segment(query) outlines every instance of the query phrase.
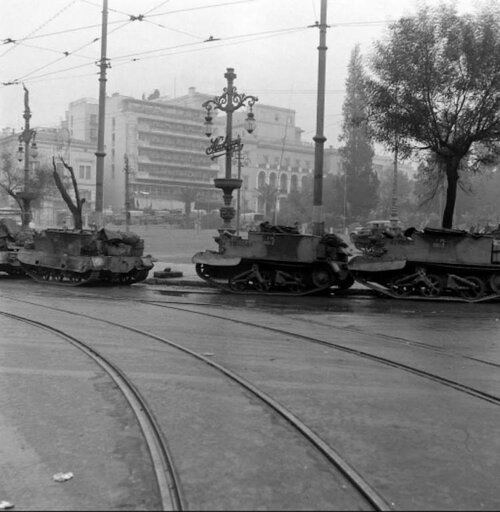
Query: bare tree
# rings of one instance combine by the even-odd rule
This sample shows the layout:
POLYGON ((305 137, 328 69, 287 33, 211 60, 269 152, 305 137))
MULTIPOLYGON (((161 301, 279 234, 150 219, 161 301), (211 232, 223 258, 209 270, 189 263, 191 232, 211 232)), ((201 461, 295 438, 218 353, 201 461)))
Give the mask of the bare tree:
POLYGON ((64 167, 68 170, 70 175, 75 197, 75 202, 71 197, 66 189, 62 179, 58 172, 54 157, 52 160, 53 166, 53 177, 60 194, 70 210, 73 217, 74 227, 77 230, 83 230, 83 218, 82 211, 84 202, 85 204, 85 199, 80 197, 78 186, 73 168, 64 161, 61 156, 61 161, 64 167))

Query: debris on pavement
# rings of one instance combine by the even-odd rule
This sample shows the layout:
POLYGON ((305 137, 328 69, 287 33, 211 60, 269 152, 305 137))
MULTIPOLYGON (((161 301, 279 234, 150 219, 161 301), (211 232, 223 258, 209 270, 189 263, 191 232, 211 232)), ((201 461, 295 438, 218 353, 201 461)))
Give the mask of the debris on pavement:
POLYGON ((64 473, 60 472, 62 473, 57 473, 53 475, 53 480, 57 482, 64 482, 73 478, 74 474, 70 472, 66 473, 64 473))

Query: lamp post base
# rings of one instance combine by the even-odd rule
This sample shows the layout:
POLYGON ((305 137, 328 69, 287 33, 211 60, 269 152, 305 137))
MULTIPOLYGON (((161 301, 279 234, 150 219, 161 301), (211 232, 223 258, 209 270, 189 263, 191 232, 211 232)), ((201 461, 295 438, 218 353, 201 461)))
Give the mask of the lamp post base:
POLYGON ((242 180, 233 178, 220 178, 214 180, 214 186, 222 190, 223 194, 224 205, 220 209, 220 215, 224 222, 221 228, 224 231, 234 232, 235 230, 232 225, 231 221, 235 216, 235 209, 231 206, 232 200, 232 194, 235 189, 240 189, 242 184, 242 180))
POLYGON ((17 193, 16 196, 22 203, 22 229, 24 230, 29 228, 29 225, 32 219, 31 205, 32 201, 36 198, 36 194, 32 192, 23 191, 17 193))

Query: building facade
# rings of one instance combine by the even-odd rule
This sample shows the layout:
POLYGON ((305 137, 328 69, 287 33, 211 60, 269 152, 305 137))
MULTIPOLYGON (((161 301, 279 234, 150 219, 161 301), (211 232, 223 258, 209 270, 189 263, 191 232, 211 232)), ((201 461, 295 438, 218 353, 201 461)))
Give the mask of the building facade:
MULTIPOLYGON (((204 119, 202 110, 172 103, 161 97, 154 100, 141 100, 116 94, 106 100, 104 188, 104 206, 118 212, 125 208, 126 190, 125 155, 128 159, 128 193, 134 208, 159 210, 190 209, 192 204, 217 204, 218 192, 213 186, 213 179, 217 176, 218 168, 206 157, 203 130, 204 119)), ((91 134, 94 108, 87 103, 94 100, 83 99, 71 104, 67 113, 67 121, 70 127, 73 118, 73 133, 91 134), (80 114, 85 115, 85 121, 81 123, 80 114)))

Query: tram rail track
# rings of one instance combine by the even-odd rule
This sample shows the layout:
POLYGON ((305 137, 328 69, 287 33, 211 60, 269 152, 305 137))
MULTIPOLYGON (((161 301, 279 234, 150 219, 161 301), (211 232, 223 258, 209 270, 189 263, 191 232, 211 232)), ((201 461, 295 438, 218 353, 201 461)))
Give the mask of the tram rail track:
MULTIPOLYGON (((301 340, 307 342, 328 347, 342 352, 376 362, 383 365, 395 368, 442 385, 493 404, 500 407, 500 396, 493 395, 461 383, 418 368, 361 350, 348 347, 340 344, 287 330, 266 326, 256 323, 211 313, 197 311, 176 306, 163 304, 156 301, 134 299, 133 302, 171 309, 230 322, 301 340)), ((76 315, 84 316, 96 320, 132 330, 136 328, 120 325, 108 320, 49 306, 38 304, 20 299, 12 298, 15 300, 76 315)), ((500 367, 498 364, 470 358, 476 362, 488 364, 492 366, 500 367)), ((452 354, 449 356, 465 358, 464 356, 452 354)), ((156 335, 148 333, 155 338, 156 335)), ((427 348, 419 345, 419 348, 427 348)), ((443 355, 449 355, 446 351, 443 355)))
POLYGON ((0 310, 0 315, 35 327, 49 332, 68 342, 91 358, 116 384, 132 409, 143 433, 151 458, 160 494, 163 511, 181 511, 185 509, 183 496, 169 450, 158 423, 144 398, 123 371, 87 343, 63 331, 48 324, 25 317, 0 310))
MULTIPOLYGON (((335 343, 288 330, 263 325, 256 323, 220 315, 210 312, 197 310, 193 308, 209 306, 214 308, 218 305, 201 302, 178 302, 174 304, 161 301, 123 298, 117 299, 126 302, 140 303, 149 306, 166 308, 190 314, 202 315, 212 318, 234 322, 255 329, 259 329, 279 335, 325 346, 405 371, 454 389, 460 392, 480 399, 495 405, 500 405, 500 397, 493 394, 487 393, 461 383, 395 361, 335 343)), ((173 346, 177 344, 153 333, 94 316, 73 311, 10 297, 2 294, 6 298, 86 318, 129 330, 169 344, 173 346)), ((473 361, 499 367, 499 365, 495 363, 448 352, 439 348, 413 341, 416 348, 430 350, 435 350, 451 357, 459 357, 473 361)), ((225 371, 232 373, 230 369, 222 367, 210 359, 193 352, 199 360, 204 360, 207 364, 220 371, 233 380, 225 371)), ((381 334, 376 332, 375 336, 391 341, 407 344, 409 340, 381 334)), ((391 508, 384 499, 380 497, 381 503, 372 506, 377 510, 386 510, 391 508)), ((350 328, 350 332, 365 334, 369 333, 350 328)), ((192 352, 189 348, 176 346, 187 353, 192 352)), ((92 297, 107 300, 111 299, 93 294, 92 297)), ((332 456, 339 455, 334 448, 332 456)), ((345 327, 335 327, 340 331, 345 327)), ((281 415, 288 422, 286 415, 281 415)), ((353 470, 355 477, 357 471, 353 470)), ((339 464, 333 464, 338 468, 339 464)), ((368 483, 368 489, 372 488, 368 483)), ((250 386, 255 386, 250 382, 250 386)), ((342 466, 342 456, 340 462, 342 466)))
MULTIPOLYGON (((359 493, 362 498, 376 511, 388 511, 393 509, 389 504, 353 466, 334 448, 326 442, 301 420, 289 410, 254 384, 233 371, 203 355, 196 352, 173 341, 140 329, 97 317, 60 308, 36 304, 20 300, 38 306, 108 324, 160 342, 183 352, 213 368, 238 385, 248 391, 282 418, 297 432, 313 446, 322 456, 344 476, 359 493)), ((57 334, 80 347, 80 343, 99 359, 99 354, 85 343, 57 329, 36 321, 1 311, 0 315, 12 318, 47 329, 57 334)), ((174 501, 178 506, 182 506, 183 498, 179 495, 179 499, 174 501)), ((172 508, 171 510, 183 510, 183 508, 172 508)), ((131 387, 139 394, 131 382, 131 387)), ((115 369, 127 379, 120 370, 115 369)), ((155 421, 155 427, 159 428, 155 421)), ((176 482, 176 488, 180 488, 176 482)))
MULTIPOLYGON (((263 326, 259 324, 212 314, 203 312, 197 312, 183 308, 162 305, 158 304, 153 301, 141 301, 149 304, 161 307, 166 307, 177 310, 229 321, 254 328, 258 328, 276 333, 294 337, 302 340, 336 349, 337 350, 374 361, 384 365, 396 368, 430 380, 494 404, 500 406, 500 397, 486 393, 471 387, 426 371, 415 368, 408 365, 366 352, 321 339, 273 327, 263 326)), ((496 363, 489 362, 488 364, 499 367, 496 363)))

